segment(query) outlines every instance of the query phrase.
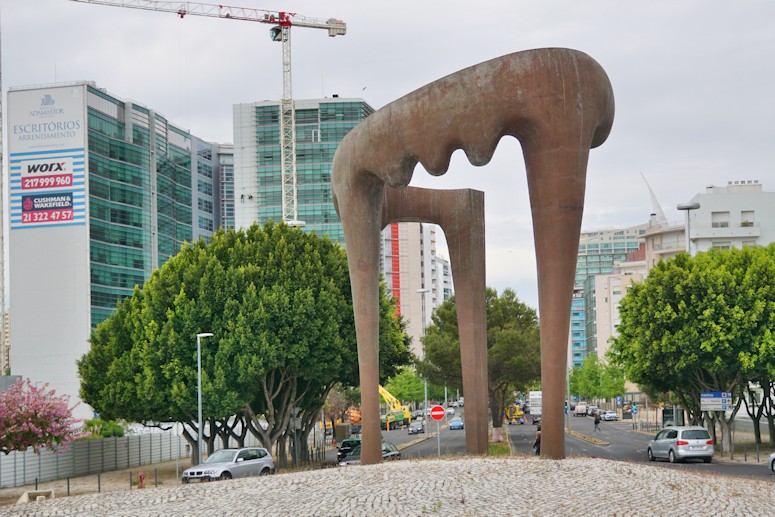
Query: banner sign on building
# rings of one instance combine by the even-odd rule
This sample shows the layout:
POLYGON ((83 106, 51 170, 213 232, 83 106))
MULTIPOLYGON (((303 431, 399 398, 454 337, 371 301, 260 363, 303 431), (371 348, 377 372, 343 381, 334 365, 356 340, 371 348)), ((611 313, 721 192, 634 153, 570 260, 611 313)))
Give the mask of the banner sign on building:
POLYGON ((85 224, 86 219, 85 178, 85 103, 82 85, 29 91, 13 91, 9 93, 9 171, 10 175, 9 188, 11 217, 10 228, 15 229, 85 224))

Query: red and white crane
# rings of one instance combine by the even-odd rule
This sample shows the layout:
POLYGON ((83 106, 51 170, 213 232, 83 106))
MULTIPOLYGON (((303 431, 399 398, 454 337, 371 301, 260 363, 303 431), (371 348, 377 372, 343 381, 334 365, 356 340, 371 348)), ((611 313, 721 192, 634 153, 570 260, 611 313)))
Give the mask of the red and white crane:
POLYGON ((291 57, 291 27, 302 27, 328 30, 328 36, 333 37, 346 34, 346 23, 333 17, 325 20, 311 18, 284 11, 273 11, 241 7, 183 1, 125 0, 70 0, 76 2, 174 13, 183 19, 186 15, 203 16, 232 20, 248 21, 271 24, 270 35, 271 39, 282 43, 282 61, 283 95, 280 101, 281 159, 283 194, 282 204, 283 220, 288 224, 294 225, 303 224, 298 220, 297 197, 296 148, 294 105, 292 90, 291 57))

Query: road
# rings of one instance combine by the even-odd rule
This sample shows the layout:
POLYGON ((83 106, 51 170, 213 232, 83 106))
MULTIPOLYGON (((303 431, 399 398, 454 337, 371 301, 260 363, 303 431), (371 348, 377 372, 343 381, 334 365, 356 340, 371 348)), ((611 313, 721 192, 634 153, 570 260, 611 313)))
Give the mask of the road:
MULTIPOLYGON (((726 458, 722 459, 717 454, 711 464, 693 461, 679 464, 671 464, 667 462, 659 461, 652 463, 648 462, 646 452, 651 435, 633 431, 631 422, 600 422, 600 432, 595 432, 592 418, 572 418, 571 423, 572 431, 604 441, 606 445, 597 445, 588 441, 566 434, 566 455, 571 456, 581 456, 630 461, 649 464, 664 468, 676 468, 713 473, 729 476, 770 479, 774 477, 766 465, 767 457, 762 456, 758 465, 750 454, 747 462, 731 461, 726 458)), ((535 426, 529 425, 507 426, 512 449, 516 453, 533 454, 532 446, 535 436, 535 426)))
MULTIPOLYGON (((679 464, 671 464, 664 461, 648 462, 646 452, 651 435, 632 430, 632 425, 630 421, 600 422, 600 432, 595 432, 592 418, 573 417, 571 421, 571 431, 605 442, 599 445, 566 433, 566 455, 571 456, 581 456, 626 461, 649 464, 659 468, 676 468, 738 477, 762 479, 774 479, 773 475, 767 466, 767 454, 763 454, 757 464, 754 454, 749 453, 748 461, 732 461, 717 454, 711 464, 693 461, 679 464)), ((465 431, 449 431, 447 418, 441 422, 439 442, 436 437, 436 422, 432 421, 426 430, 427 434, 409 435, 407 430, 382 431, 383 439, 398 446, 402 453, 402 458, 433 457, 439 455, 439 448, 442 456, 455 455, 465 455, 465 431)), ((516 454, 534 454, 532 446, 535 438, 536 426, 529 425, 504 425, 504 431, 507 431, 512 451, 516 454)), ((327 461, 336 461, 336 450, 330 450, 327 454, 327 461)), ((742 451, 737 451, 736 460, 742 460, 742 451)))

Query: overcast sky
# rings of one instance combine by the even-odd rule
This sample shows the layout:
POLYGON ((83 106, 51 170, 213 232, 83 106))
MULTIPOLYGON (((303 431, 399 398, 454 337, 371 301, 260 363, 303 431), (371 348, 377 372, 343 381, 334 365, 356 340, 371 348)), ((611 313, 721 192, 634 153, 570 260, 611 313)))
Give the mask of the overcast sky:
MULTIPOLYGON (((775 190, 775 2, 767 0, 737 2, 710 0, 627 2, 619 0, 516 1, 396 0, 387 2, 328 0, 234 0, 230 5, 288 11, 315 18, 337 18, 347 22, 347 36, 329 39, 325 31, 299 28, 292 31, 294 98, 362 97, 376 109, 432 81, 463 68, 510 52, 543 47, 566 47, 581 50, 596 59, 608 73, 616 96, 616 118, 609 140, 590 154, 583 230, 646 223, 652 208, 643 173, 671 221, 682 217, 675 207, 711 185, 726 185, 729 180, 758 179, 768 191, 775 190)), ((232 142, 232 104, 279 99, 282 89, 280 44, 269 41, 268 25, 191 16, 181 19, 171 14, 86 4, 65 0, 0 0, 3 88, 89 79, 117 96, 144 104, 196 135, 209 141, 232 142)), ((500 290, 511 286, 527 304, 537 307, 535 262, 525 173, 519 143, 506 137, 487 166, 475 169, 458 150, 447 175, 434 179, 418 167, 412 184, 434 188, 475 188, 485 191, 489 285, 500 290)))

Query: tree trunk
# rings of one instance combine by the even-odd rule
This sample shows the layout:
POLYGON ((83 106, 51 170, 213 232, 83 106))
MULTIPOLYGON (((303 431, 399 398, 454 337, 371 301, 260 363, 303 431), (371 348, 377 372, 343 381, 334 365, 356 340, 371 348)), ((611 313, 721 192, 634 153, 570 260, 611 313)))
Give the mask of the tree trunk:
POLYGON ((733 448, 731 430, 730 424, 725 417, 723 412, 714 412, 718 414, 718 421, 720 425, 722 433, 722 452, 732 453, 733 448))
POLYGON ((197 449, 197 437, 191 434, 188 429, 184 427, 183 436, 186 441, 190 447, 192 452, 191 457, 192 466, 199 465, 197 464, 201 463, 197 449))

